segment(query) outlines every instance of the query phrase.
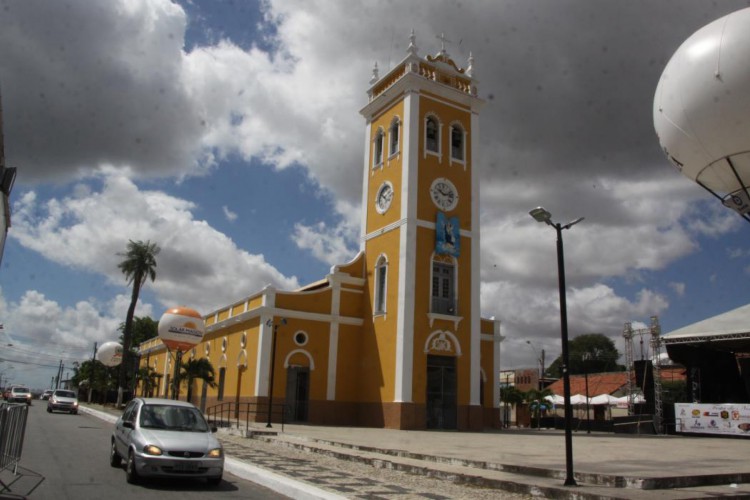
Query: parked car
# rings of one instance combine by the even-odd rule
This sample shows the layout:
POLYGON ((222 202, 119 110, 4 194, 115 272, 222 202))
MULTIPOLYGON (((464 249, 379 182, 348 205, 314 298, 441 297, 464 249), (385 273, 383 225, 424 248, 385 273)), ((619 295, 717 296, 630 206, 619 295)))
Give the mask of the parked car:
POLYGON ((50 389, 51 390, 45 390, 42 394, 40 399, 45 400, 49 400, 50 397, 54 391, 50 389))
POLYGON ((218 485, 222 479, 224 464, 224 452, 221 444, 213 434, 217 430, 208 425, 200 410, 189 402, 155 398, 135 398, 128 403, 122 415, 117 421, 111 438, 110 451, 110 465, 118 468, 125 459, 126 480, 130 483, 136 483, 143 477, 205 478, 209 485, 218 485))
POLYGON ((73 391, 60 389, 56 389, 48 399, 47 408, 47 412, 51 413, 54 411, 64 411, 73 414, 77 414, 78 410, 78 403, 77 394, 73 391))
POLYGON ((10 402, 26 403, 27 405, 31 405, 32 396, 30 391, 28 387, 22 386, 13 386, 10 390, 10 394, 7 400, 10 402))

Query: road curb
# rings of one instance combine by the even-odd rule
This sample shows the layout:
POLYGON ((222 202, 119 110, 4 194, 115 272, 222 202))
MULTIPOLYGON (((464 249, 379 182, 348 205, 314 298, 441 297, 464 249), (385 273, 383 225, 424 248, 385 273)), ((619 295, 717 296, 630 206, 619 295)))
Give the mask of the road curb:
POLYGON ((79 405, 79 411, 85 413, 90 414, 100 419, 114 424, 117 421, 118 417, 109 413, 90 408, 83 405, 79 405))
POLYGON ((341 496, 321 489, 266 470, 227 456, 225 459, 225 471, 248 480, 294 499, 305 500, 344 500, 348 497, 341 496))

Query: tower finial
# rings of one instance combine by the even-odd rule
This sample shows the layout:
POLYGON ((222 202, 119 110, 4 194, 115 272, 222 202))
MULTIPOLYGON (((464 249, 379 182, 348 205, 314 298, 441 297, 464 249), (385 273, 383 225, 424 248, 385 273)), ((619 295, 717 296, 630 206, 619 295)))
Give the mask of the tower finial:
POLYGON ((378 81, 379 77, 378 73, 378 69, 377 60, 374 64, 371 78, 369 82, 371 84, 373 84, 378 81))
POLYGON ((417 53, 418 49, 415 44, 415 32, 413 28, 412 27, 411 33, 409 38, 410 42, 407 50, 410 54, 417 55, 417 53))
POLYGON ((468 62, 468 66, 466 72, 467 76, 474 78, 474 60, 472 52, 470 52, 469 55, 468 62))

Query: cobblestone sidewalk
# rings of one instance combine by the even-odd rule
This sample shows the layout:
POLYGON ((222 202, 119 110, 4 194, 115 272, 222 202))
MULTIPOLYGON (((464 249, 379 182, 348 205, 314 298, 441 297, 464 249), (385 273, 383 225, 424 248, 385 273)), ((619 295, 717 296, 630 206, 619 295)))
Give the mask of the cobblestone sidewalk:
POLYGON ((227 455, 273 472, 349 498, 414 500, 419 499, 441 500, 458 499, 500 499, 517 500, 528 499, 532 497, 501 491, 454 484, 448 481, 379 468, 297 450, 267 442, 230 435, 221 435, 221 440, 227 455))

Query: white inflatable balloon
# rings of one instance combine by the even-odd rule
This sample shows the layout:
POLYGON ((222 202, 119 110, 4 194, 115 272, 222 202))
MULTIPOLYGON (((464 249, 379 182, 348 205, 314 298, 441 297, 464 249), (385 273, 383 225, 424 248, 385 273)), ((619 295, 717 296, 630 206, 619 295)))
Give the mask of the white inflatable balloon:
POLYGON ((653 106, 654 127, 664 152, 681 173, 722 197, 725 204, 741 213, 750 212, 750 202, 744 189, 750 185, 750 62, 750 8, 745 8, 718 19, 698 30, 679 47, 667 64, 657 86, 653 106))
POLYGON ((101 345, 97 351, 96 359, 106 366, 113 367, 121 364, 123 355, 123 348, 119 343, 111 341, 101 345))
POLYGON ((205 332, 205 324, 200 314, 195 310, 181 306, 168 309, 162 316, 158 325, 158 334, 163 343, 170 349, 180 351, 186 351, 192 348, 201 341, 205 332))

